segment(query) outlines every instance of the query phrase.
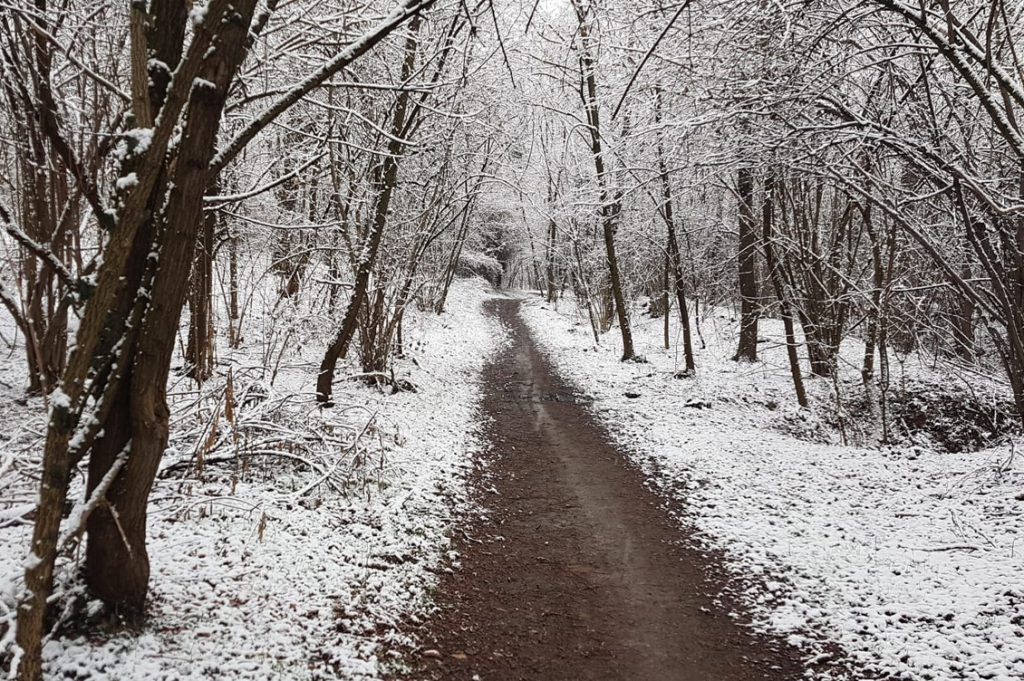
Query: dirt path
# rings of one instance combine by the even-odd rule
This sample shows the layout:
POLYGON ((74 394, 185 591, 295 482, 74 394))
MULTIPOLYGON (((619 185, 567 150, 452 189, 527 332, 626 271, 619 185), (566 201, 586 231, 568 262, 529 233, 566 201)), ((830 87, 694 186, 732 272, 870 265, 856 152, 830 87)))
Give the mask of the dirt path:
POLYGON ((799 679, 802 671, 795 653, 779 642, 755 637, 734 622, 712 596, 720 569, 713 559, 686 545, 680 530, 662 510, 659 498, 644 486, 642 475, 627 464, 532 343, 514 300, 494 300, 489 308, 511 328, 512 344, 485 369, 486 391, 482 409, 493 421, 488 432, 495 449, 486 480, 477 481, 489 520, 475 522, 459 545, 462 565, 439 586, 440 611, 420 635, 428 654, 420 658, 410 678, 496 681, 581 679, 731 681, 799 679))

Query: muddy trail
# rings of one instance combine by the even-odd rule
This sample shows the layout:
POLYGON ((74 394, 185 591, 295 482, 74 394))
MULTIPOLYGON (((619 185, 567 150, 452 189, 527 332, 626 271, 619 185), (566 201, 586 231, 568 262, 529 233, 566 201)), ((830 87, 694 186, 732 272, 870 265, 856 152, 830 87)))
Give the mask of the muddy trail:
POLYGON ((728 616, 733 607, 715 600, 725 574, 717 560, 688 544, 684 531, 663 511, 662 500, 645 486, 642 474, 609 444, 607 437, 533 343, 518 313, 517 300, 492 300, 488 310, 510 328, 511 343, 485 370, 484 412, 491 420, 487 433, 493 447, 487 469, 475 482, 487 519, 471 521, 458 545, 461 563, 438 587, 439 612, 417 632, 423 647, 407 679, 480 679, 484 681, 545 680, 730 681, 800 679, 803 673, 798 654, 783 642, 756 636, 728 616))

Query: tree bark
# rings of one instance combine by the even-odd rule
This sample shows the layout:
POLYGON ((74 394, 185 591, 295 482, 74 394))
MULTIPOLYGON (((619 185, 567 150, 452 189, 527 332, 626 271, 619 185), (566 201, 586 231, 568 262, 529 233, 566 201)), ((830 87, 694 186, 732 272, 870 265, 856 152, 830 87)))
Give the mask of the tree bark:
POLYGON ((213 317, 212 313, 213 291, 213 270, 215 241, 216 211, 208 209, 203 216, 202 232, 196 248, 195 261, 190 280, 189 303, 189 332, 186 350, 186 360, 190 377, 200 385, 213 374, 213 317))
MULTIPOLYGON (((227 91, 242 59, 256 0, 211 0, 205 22, 196 28, 189 50, 162 103, 163 123, 154 129, 147 148, 127 164, 138 171, 137 181, 119 191, 119 211, 97 210, 99 222, 113 230, 105 248, 103 265, 76 336, 76 346, 55 397, 47 434, 38 512, 32 538, 32 559, 26 565, 25 594, 19 605, 17 642, 23 652, 18 671, 21 679, 35 681, 41 677, 41 642, 70 472, 80 456, 90 452, 88 491, 93 491, 116 457, 127 449, 129 457, 106 493, 106 503, 89 516, 85 572, 86 582, 93 594, 131 619, 142 614, 149 577, 149 564, 145 546, 146 502, 167 437, 166 381, 177 326, 187 289, 181 282, 187 281, 207 183, 207 172, 227 91), (180 129, 180 141, 167 159, 168 146, 174 130, 180 129), (97 402, 88 415, 82 413, 89 397, 97 402), (178 127, 179 115, 187 109, 184 126, 178 127)), ((153 3, 151 11, 167 10, 168 16, 148 16, 147 32, 132 31, 135 39, 141 33, 154 43, 179 29, 183 36, 187 12, 181 3, 153 3), (168 17, 180 19, 182 26, 173 25, 168 17)), ((135 96, 137 121, 156 114, 147 110, 148 97, 135 96)), ((162 64, 178 64, 183 43, 171 41, 167 57, 162 64)), ((157 57, 146 45, 133 45, 133 51, 157 57)), ((91 181, 78 179, 87 193, 92 190, 91 181)), ((134 81, 136 92, 151 85, 134 81)))
POLYGON ((556 279, 556 274, 555 255, 557 235, 557 224, 554 218, 549 218, 546 260, 547 298, 547 302, 550 304, 556 303, 558 299, 558 289, 556 279))
MULTIPOLYGON (((19 603, 16 642, 23 653, 18 664, 19 679, 37 681, 41 674, 41 645, 70 473, 81 458, 89 453, 88 490, 94 491, 119 454, 128 453, 104 495, 104 503, 88 517, 85 580, 92 593, 131 620, 142 615, 149 578, 149 563, 146 551, 146 501, 168 437, 166 387, 171 357, 185 297, 204 196, 211 178, 261 129, 304 94, 347 65, 425 5, 399 9, 362 39, 342 51, 313 78, 304 81, 230 144, 230 152, 212 159, 227 92, 260 25, 251 30, 256 0, 209 0, 202 21, 193 22, 187 53, 181 59, 189 8, 183 1, 158 1, 132 4, 132 61, 165 68, 170 76, 158 107, 153 107, 152 75, 133 79, 133 116, 140 135, 125 135, 127 150, 120 177, 135 173, 132 183, 118 183, 113 206, 103 205, 93 177, 86 175, 62 137, 52 97, 41 97, 36 110, 58 155, 93 208, 99 226, 109 231, 96 281, 78 281, 87 303, 59 389, 54 392, 43 459, 39 503, 25 575, 25 591, 19 603), (154 51, 157 45, 167 45, 166 59, 154 51)), ((268 12, 278 3, 266 0, 268 12)))
POLYGON ((759 290, 756 267, 756 250, 757 240, 753 201, 753 177, 750 169, 742 166, 737 173, 737 190, 739 202, 739 240, 738 263, 739 287, 741 302, 741 318, 738 348, 733 360, 753 362, 757 360, 758 322, 759 314, 758 304, 759 290))
POLYGON ((764 201, 762 205, 762 235, 766 264, 780 308, 780 315, 783 322, 789 367, 798 403, 803 408, 809 407, 798 354, 794 320, 790 300, 786 293, 784 280, 774 249, 774 215, 775 181, 774 171, 768 170, 764 182, 764 201))
POLYGON ((153 243, 159 256, 147 278, 152 283, 138 293, 149 299, 132 354, 131 376, 122 383, 121 394, 128 397, 129 428, 125 429, 123 408, 110 415, 112 429, 106 429, 99 443, 127 434, 131 439, 122 446, 117 441, 96 449, 90 458, 88 488, 90 493, 124 447, 129 447, 129 458, 107 492, 108 503, 89 516, 85 573, 86 583, 95 595, 130 619, 142 617, 150 574, 146 537, 146 503, 168 438, 169 410, 166 400, 166 386, 174 345, 173 341, 188 291, 181 283, 188 280, 199 230, 204 223, 201 206, 209 184, 209 163, 212 158, 227 91, 245 55, 245 43, 256 2, 233 0, 210 8, 209 20, 217 21, 216 49, 206 55, 199 77, 213 85, 193 85, 181 139, 169 177, 170 193, 153 231, 153 243))
POLYGON ((228 304, 229 330, 230 334, 229 343, 232 348, 239 347, 241 340, 241 334, 239 308, 238 285, 238 237, 232 232, 228 238, 229 262, 229 281, 228 304))
POLYGON ((591 24, 587 16, 589 8, 584 9, 580 0, 572 0, 579 22, 581 43, 580 52, 581 75, 584 81, 581 91, 587 116, 592 152, 598 183, 603 236, 609 270, 611 291, 618 319, 623 347, 622 362, 636 358, 615 241, 615 234, 618 228, 621 205, 619 195, 610 190, 607 170, 605 166, 596 79, 596 64, 589 45, 591 24))
POLYGON ((671 264, 669 255, 666 249, 663 266, 663 271, 661 297, 661 304, 663 316, 663 346, 666 350, 670 349, 670 318, 671 314, 670 281, 671 281, 670 272, 671 264))

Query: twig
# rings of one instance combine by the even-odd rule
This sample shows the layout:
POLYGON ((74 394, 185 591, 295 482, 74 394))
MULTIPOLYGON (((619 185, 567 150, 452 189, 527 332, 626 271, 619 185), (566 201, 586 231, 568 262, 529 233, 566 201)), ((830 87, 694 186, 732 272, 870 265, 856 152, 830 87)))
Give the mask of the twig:
POLYGON ((691 0, 685 0, 680 6, 652 45, 645 54, 640 63, 632 75, 615 108, 612 115, 612 121, 616 118, 623 103, 640 73, 661 42, 667 34, 681 14, 690 4, 691 0))
POLYGON ((349 447, 346 448, 341 452, 333 466, 325 472, 318 478, 309 483, 300 490, 292 495, 296 497, 300 497, 305 495, 329 479, 337 470, 344 459, 344 455, 356 448, 360 440, 375 422, 376 413, 367 422, 349 447))
MULTIPOLYGON (((130 440, 116 458, 107 472, 99 482, 88 499, 72 512, 71 517, 75 519, 73 527, 67 531, 58 543, 60 554, 69 549, 72 542, 78 540, 84 532, 88 518, 95 509, 105 501, 105 496, 117 475, 123 467, 127 460, 131 444, 130 440)), ((117 517, 115 510, 111 506, 111 511, 116 521, 117 517)))
POLYGON ((1010 443, 1010 453, 1006 460, 999 464, 996 471, 997 477, 1001 478, 1003 474, 1011 468, 1014 462, 1016 450, 1016 446, 1015 442, 1011 440, 1010 443))
POLYGON ((128 540, 122 524, 120 520, 119 514, 115 506, 108 501, 104 500, 105 503, 114 521, 123 542, 130 557, 133 553, 132 546, 128 540))

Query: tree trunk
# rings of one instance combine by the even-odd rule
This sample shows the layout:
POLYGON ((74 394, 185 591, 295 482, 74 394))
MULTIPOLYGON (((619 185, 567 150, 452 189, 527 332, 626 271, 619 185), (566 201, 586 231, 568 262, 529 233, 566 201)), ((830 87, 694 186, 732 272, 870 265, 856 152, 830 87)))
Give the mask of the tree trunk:
MULTIPOLYGON (((975 358, 975 341, 974 318, 977 310, 977 306, 974 300, 953 290, 951 294, 954 299, 951 304, 952 308, 951 316, 952 320, 951 328, 953 344, 953 352, 962 360, 968 363, 973 363, 975 358)), ((966 263, 962 268, 961 275, 964 280, 969 280, 972 276, 970 268, 966 263)))
MULTIPOLYGON (((119 175, 135 181, 117 184, 111 205, 105 205, 92 177, 78 171, 74 180, 94 208, 94 219, 108 232, 103 243, 102 262, 94 280, 79 282, 88 298, 59 390, 54 391, 43 458, 39 502, 29 558, 25 564, 25 588, 17 609, 16 643, 22 651, 17 674, 24 681, 37 681, 41 675, 41 646, 70 474, 84 455, 90 454, 88 490, 100 494, 101 505, 89 516, 85 576, 89 590, 132 620, 143 613, 150 568, 145 544, 146 500, 167 441, 168 416, 166 389, 169 369, 202 214, 203 198, 210 180, 258 132, 309 91, 352 62, 409 17, 400 9, 378 26, 369 38, 346 50, 249 125, 215 161, 213 154, 226 96, 257 30, 251 30, 256 0, 208 0, 202 21, 189 22, 189 4, 174 0, 156 0, 131 6, 132 120, 137 129, 150 131, 142 145, 138 137, 125 135, 126 151, 119 175), (103 463, 109 451, 118 451, 125 464, 115 469, 103 463), (188 53, 181 57, 189 24, 188 53), (100 487, 100 472, 111 484, 100 487)), ((62 141, 53 97, 41 97, 36 109, 52 141, 62 141)), ((64 164, 78 169, 67 147, 59 154, 64 164)), ((277 0, 261 3, 272 12, 277 0)))
POLYGON ((763 245, 767 267, 780 308, 780 315, 783 322, 789 367, 798 403, 803 408, 809 407, 799 359, 792 308, 786 292, 781 270, 774 251, 774 215, 775 181, 774 171, 769 170, 764 179, 764 201, 762 205, 762 228, 763 245))
MULTIPOLYGON (((684 354, 687 375, 694 375, 696 370, 691 332, 689 310, 685 295, 685 288, 681 254, 676 234, 673 199, 662 139, 659 135, 657 146, 658 165, 662 189, 662 216, 666 224, 667 238, 667 251, 666 268, 671 264, 672 278, 683 331, 684 354)), ((661 91, 660 87, 656 89, 655 112, 655 120, 658 125, 661 121, 661 91)), ((668 315, 668 306, 666 306, 666 318, 668 315)), ((666 340, 667 338, 667 319, 666 321, 666 340)))
POLYGON ((885 281, 885 268, 883 258, 881 239, 874 226, 870 206, 861 209, 865 227, 868 234, 872 253, 873 283, 870 308, 868 312, 867 326, 865 336, 865 347, 861 375, 866 390, 870 390, 874 374, 874 356, 878 342, 878 337, 882 298, 885 281))
POLYGON ((670 349, 670 324, 671 300, 669 291, 670 283, 670 269, 671 265, 669 253, 666 251, 663 267, 662 287, 661 296, 661 304, 663 316, 663 345, 666 350, 670 349))
POLYGON ((739 243, 738 260, 739 288, 741 300, 741 318, 738 348, 733 360, 753 362, 757 360, 758 322, 759 314, 758 306, 759 290, 756 267, 756 252, 757 238, 753 202, 753 177, 750 168, 742 167, 737 172, 737 189, 739 201, 739 243))
POLYGON ((581 298, 586 301, 587 310, 595 345, 600 345, 600 323, 594 309, 593 298, 590 289, 586 282, 583 261, 578 242, 573 239, 573 251, 576 263, 576 267, 573 274, 575 293, 578 299, 581 298))
POLYGON ((189 300, 189 331, 186 354, 189 376, 200 385, 213 374, 213 323, 212 312, 213 290, 213 256, 215 245, 215 228, 217 221, 217 213, 213 209, 204 213, 201 237, 197 245, 190 283, 189 300))
POLYGON ((228 245, 229 253, 229 278, 228 311, 230 336, 229 343, 232 348, 238 348, 241 342, 241 334, 239 308, 238 285, 238 238, 233 232, 229 237, 228 245))
MULTIPOLYGON (((24 681, 35 681, 41 677, 41 642, 70 470, 91 446, 88 489, 93 492, 114 461, 106 454, 128 450, 128 458, 105 494, 106 503, 89 516, 85 572, 87 585, 96 596, 130 618, 143 612, 150 568, 145 544, 146 502, 167 437, 166 379, 190 269, 210 161, 227 91, 242 60, 256 0, 211 0, 206 21, 197 27, 177 79, 168 88, 164 109, 170 112, 154 131, 148 147, 128 162, 138 170, 138 182, 119 191, 119 211, 96 215, 111 230, 97 282, 76 335, 76 345, 55 398, 48 428, 38 512, 32 540, 32 560, 26 565, 25 594, 18 607, 17 642, 23 652, 18 671, 24 681), (180 129, 180 138, 173 151, 168 152, 174 129, 180 129), (132 286, 132 278, 142 269, 141 287, 132 286), (97 405, 79 419, 88 399, 97 405), (188 108, 183 127, 178 127, 179 115, 188 108)), ((148 16, 142 6, 132 7, 133 63, 175 64, 180 60, 188 9, 183 3, 153 2, 148 16), (154 44, 169 45, 167 55, 151 49, 154 44), (134 29, 149 22, 146 32, 134 29), (142 45, 136 37, 145 34, 142 45)), ((155 120, 152 102, 154 80, 137 78, 133 81, 136 123, 144 128, 155 120)))
MULTIPOLYGON (((9 49, 23 59, 6 65, 10 74, 27 82, 21 91, 11 84, 0 87, 4 104, 11 113, 4 122, 8 125, 13 159, 13 216, 0 204, 0 221, 22 246, 17 261, 17 277, 22 303, 16 307, 9 298, 12 316, 20 317, 19 327, 25 334, 25 348, 30 394, 48 394, 56 386, 65 366, 67 350, 66 336, 69 304, 63 300, 71 284, 66 275, 57 277, 54 267, 64 268, 67 247, 80 216, 79 208, 80 196, 70 188, 68 172, 59 165, 56 151, 32 108, 35 101, 45 101, 52 74, 53 45, 39 36, 30 42, 26 31, 26 41, 9 49), (42 257, 29 241, 48 250, 53 263, 42 257), (21 231, 16 233, 15 216, 20 224, 21 231)), ((7 29, 16 31, 22 24, 14 21, 7 29)), ((34 21, 45 25, 46 18, 41 13, 34 21)), ((5 31, 4 37, 8 40, 14 37, 5 31)))
POLYGON ((130 428, 124 428, 125 409, 112 410, 100 444, 113 439, 90 457, 88 488, 91 493, 114 461, 110 456, 129 446, 129 458, 106 494, 108 502, 90 516, 85 572, 87 585, 94 594, 130 619, 143 616, 150 571, 146 542, 147 500, 168 439, 169 411, 166 400, 166 388, 176 333, 188 290, 180 283, 189 279, 199 229, 204 223, 201 206, 209 184, 208 169, 213 153, 227 90, 243 58, 245 40, 256 2, 232 0, 211 15, 222 18, 218 26, 220 47, 207 56, 200 75, 216 87, 192 87, 186 121, 169 178, 169 196, 153 235, 158 256, 147 292, 145 281, 140 294, 150 300, 133 348, 131 373, 121 385, 121 394, 129 399, 130 428), (130 435, 130 441, 120 446, 112 435, 130 435))
POLYGON ((591 25, 579 0, 572 0, 578 16, 581 41, 580 62, 584 87, 582 89, 591 143, 591 149, 596 171, 601 209, 603 236, 609 270, 611 291, 619 323, 623 347, 622 361, 633 360, 635 355, 629 318, 615 242, 621 208, 620 197, 610 190, 607 170, 605 166, 600 121, 600 116, 595 72, 596 64, 590 50, 589 42, 591 25))
MULTIPOLYGON (((360 310, 366 301, 371 276, 387 224, 391 198, 398 181, 399 160, 404 149, 403 133, 407 125, 406 115, 411 97, 411 90, 402 90, 398 96, 393 115, 386 156, 377 169, 375 185, 379 188, 372 222, 364 243, 357 267, 354 288, 338 333, 326 351, 319 370, 316 387, 316 398, 319 403, 329 407, 332 403, 333 383, 338 360, 346 356, 357 327, 360 310)), ((420 24, 420 18, 417 14, 410 22, 401 74, 401 82, 407 82, 412 75, 415 64, 418 41, 417 34, 420 24)))
POLYGON ((558 289, 556 281, 555 268, 555 256, 557 233, 557 224, 553 217, 549 219, 548 232, 546 266, 547 292, 547 302, 550 304, 556 303, 558 299, 558 289))
POLYGON ((444 312, 447 298, 452 283, 453 283, 460 258, 471 224, 472 210, 467 209, 462 216, 462 221, 453 246, 444 272, 442 289, 434 306, 434 314, 440 314, 444 312))

